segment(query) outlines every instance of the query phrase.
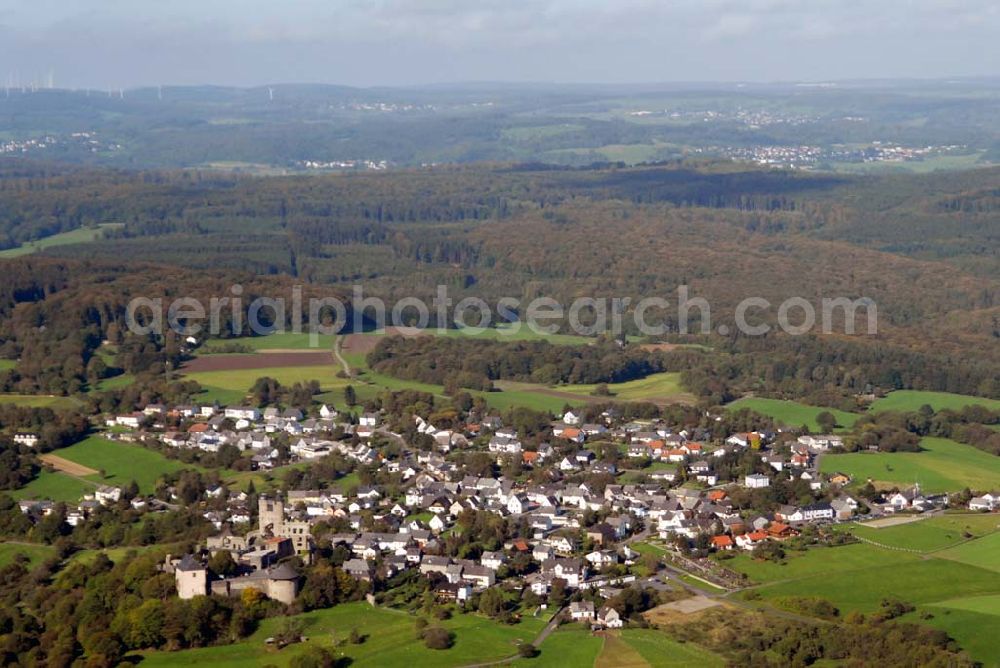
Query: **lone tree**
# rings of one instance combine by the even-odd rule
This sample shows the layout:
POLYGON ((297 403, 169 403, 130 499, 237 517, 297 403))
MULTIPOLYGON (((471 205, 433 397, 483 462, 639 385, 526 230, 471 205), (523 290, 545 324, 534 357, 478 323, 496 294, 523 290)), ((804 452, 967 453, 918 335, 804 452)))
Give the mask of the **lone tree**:
POLYGON ((426 647, 430 649, 441 650, 448 649, 453 645, 454 639, 453 634, 441 627, 435 626, 427 628, 424 632, 424 640, 426 647))
POLYGON ((821 411, 816 417, 816 421, 821 430, 825 433, 831 432, 836 426, 836 418, 830 411, 821 411))

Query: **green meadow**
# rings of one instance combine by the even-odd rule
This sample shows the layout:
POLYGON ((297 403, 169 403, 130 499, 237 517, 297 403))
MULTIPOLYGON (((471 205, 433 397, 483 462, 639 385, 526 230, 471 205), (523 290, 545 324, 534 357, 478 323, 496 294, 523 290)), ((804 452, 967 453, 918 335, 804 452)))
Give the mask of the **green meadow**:
POLYGON ((543 341, 556 345, 589 345, 595 340, 591 337, 567 334, 549 334, 532 331, 527 325, 518 323, 521 326, 513 325, 507 325, 490 328, 464 328, 439 330, 433 329, 425 330, 430 334, 449 337, 462 337, 503 341, 543 341))
POLYGON ((811 431, 816 432, 820 431, 820 427, 816 420, 816 416, 825 411, 829 412, 835 417, 838 431, 851 427, 859 416, 855 414, 835 409, 812 406, 788 400, 783 400, 753 397, 740 399, 727 405, 726 409, 733 410, 747 408, 763 415, 769 416, 779 423, 792 427, 807 425, 811 431))
POLYGON ((1000 651, 998 647, 996 630, 1000 625, 1000 595, 987 595, 950 599, 921 607, 918 613, 907 615, 904 620, 925 624, 945 631, 964 649, 985 668, 1000 668, 1000 651))
POLYGON ((35 544, 0 542, 0 567, 6 566, 14 562, 15 557, 20 554, 27 557, 31 566, 37 565, 43 561, 55 555, 55 548, 47 545, 35 544))
POLYGON ((516 666, 544 668, 562 668, 568 666, 593 666, 603 647, 603 639, 594 635, 580 624, 568 624, 560 627, 547 637, 539 647, 540 655, 532 659, 520 659, 514 662, 516 666))
POLYGON ((941 515, 906 524, 879 528, 864 524, 839 525, 842 529, 862 538, 873 541, 883 545, 927 552, 936 552, 935 556, 947 555, 938 551, 966 543, 969 539, 966 535, 981 537, 997 531, 1000 527, 1000 517, 988 514, 956 514, 954 515, 941 515))
POLYGON ((52 247, 72 244, 91 243, 102 238, 104 228, 122 227, 122 223, 105 223, 96 228, 80 228, 66 232, 53 235, 29 242, 18 247, 0 251, 0 258, 12 258, 30 254, 52 247))
POLYGON ((352 381, 335 376, 339 368, 332 364, 328 366, 313 366, 273 367, 254 369, 240 369, 196 372, 184 374, 186 378, 197 381, 205 389, 196 399, 202 402, 217 401, 221 404, 230 405, 242 402, 258 378, 271 377, 288 386, 313 380, 319 381, 322 391, 327 392, 341 390, 352 381))
POLYGON ((833 547, 820 547, 800 552, 790 552, 788 558, 782 563, 757 560, 747 553, 740 553, 733 558, 721 562, 727 567, 747 575, 752 582, 766 584, 812 577, 818 574, 831 576, 837 573, 863 571, 878 568, 889 567, 918 559, 915 555, 882 549, 862 543, 833 547))
MULTIPOLYGON (((678 401, 690 401, 694 398, 681 387, 680 373, 665 372, 650 375, 644 378, 620 383, 612 383, 607 385, 611 396, 606 398, 621 401, 649 401, 653 402, 678 401)), ((556 386, 556 390, 573 394, 592 395, 598 384, 583 384, 581 385, 566 385, 556 386)))
POLYGON ((989 535, 940 552, 935 555, 939 557, 986 569, 1000 573, 1000 532, 996 531, 989 535))
POLYGON ((61 457, 96 470, 104 470, 106 475, 103 479, 98 475, 86 476, 95 483, 121 486, 132 480, 136 481, 142 493, 152 493, 156 483, 163 474, 193 467, 178 461, 169 459, 158 453, 141 446, 108 440, 99 436, 92 436, 69 447, 58 450, 53 453, 61 457))
POLYGON ((236 344, 254 351, 267 350, 329 350, 334 346, 335 336, 329 335, 316 335, 317 346, 311 345, 312 334, 306 333, 282 332, 263 336, 252 336, 223 339, 211 339, 205 342, 198 351, 201 354, 212 354, 228 345, 236 344))
POLYGON ((878 609, 883 599, 899 599, 916 606, 916 612, 906 616, 908 621, 930 625, 947 631, 975 659, 991 666, 997 665, 1000 655, 995 630, 1000 620, 1000 517, 971 514, 945 514, 924 520, 882 529, 852 525, 842 528, 887 545, 920 550, 917 554, 864 543, 786 552, 785 564, 757 561, 744 554, 722 562, 727 566, 748 575, 765 603, 770 599, 789 596, 814 596, 829 600, 845 614, 850 611, 872 612, 878 609), (970 540, 961 535, 967 532, 977 537, 970 540))
POLYGON ((123 388, 131 384, 136 378, 130 374, 121 374, 113 377, 103 379, 97 383, 97 391, 102 392, 110 390, 123 388))
POLYGON ((916 482, 927 492, 940 492, 959 491, 967 487, 974 490, 986 490, 995 488, 1000 480, 1000 458, 973 447, 947 439, 929 437, 921 440, 922 452, 879 453, 865 452, 825 455, 820 463, 823 473, 843 472, 853 476, 855 484, 861 485, 870 479, 877 485, 888 486, 911 486, 916 482))
POLYGON ((993 410, 1000 410, 1000 400, 942 392, 907 390, 897 390, 873 402, 870 411, 890 411, 911 412, 919 410, 923 405, 930 405, 936 412, 945 409, 958 410, 970 405, 980 405, 993 410))
POLYGON ((0 359, 0 371, 4 371, 9 370, 15 368, 17 361, 8 359, 0 359))
POLYGON ((7 393, 5 394, 0 394, 0 404, 15 404, 19 406, 38 408, 52 408, 56 409, 67 408, 77 408, 81 403, 72 397, 65 397, 49 395, 41 395, 15 394, 7 393))
POLYGON ((59 502, 76 503, 86 494, 91 493, 96 489, 97 484, 58 472, 42 469, 34 480, 22 487, 11 492, 11 496, 18 500, 27 499, 40 500, 45 499, 59 502))
POLYGON ((304 634, 309 640, 280 650, 264 643, 265 638, 276 635, 283 621, 280 617, 266 619, 250 637, 232 645, 171 652, 143 652, 141 664, 149 668, 180 666, 242 667, 252 665, 288 666, 294 658, 303 654, 312 646, 324 647, 351 666, 448 667, 502 659, 516 654, 518 642, 534 639, 544 626, 545 619, 528 617, 518 624, 507 626, 477 615, 458 615, 439 623, 455 634, 455 644, 448 650, 428 650, 415 634, 415 617, 402 611, 372 607, 365 603, 352 603, 297 615, 305 624, 304 634), (336 644, 346 638, 353 628, 367 637, 361 645, 336 644))
POLYGON ((651 668, 686 668, 690 666, 709 667, 726 665, 726 661, 721 656, 690 643, 681 643, 674 640, 661 631, 653 629, 634 629, 630 628, 620 631, 620 639, 639 654, 651 668))

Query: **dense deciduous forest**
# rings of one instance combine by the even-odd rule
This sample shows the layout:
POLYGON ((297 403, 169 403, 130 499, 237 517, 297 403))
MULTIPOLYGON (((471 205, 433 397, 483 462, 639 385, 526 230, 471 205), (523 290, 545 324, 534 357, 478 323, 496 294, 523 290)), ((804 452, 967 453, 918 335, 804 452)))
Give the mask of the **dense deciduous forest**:
MULTIPOLYGON (((775 324, 777 304, 790 297, 871 298, 877 304, 878 336, 843 335, 848 320, 865 333, 864 313, 834 318, 832 336, 705 337, 697 340, 716 355, 669 355, 665 368, 684 372, 686 385, 706 399, 725 400, 748 390, 783 395, 861 392, 865 387, 934 389, 999 396, 1000 279, 994 211, 997 168, 933 175, 860 178, 750 168, 733 163, 679 162, 630 168, 609 165, 575 169, 522 165, 482 165, 368 174, 257 178, 192 172, 127 172, 5 160, 0 165, 0 187, 13 196, 0 198, 0 229, 8 245, 83 226, 114 222, 98 241, 46 248, 40 256, 4 262, 8 279, 0 289, 0 356, 19 360, 15 369, 0 376, 0 388, 11 391, 72 394, 116 373, 156 372, 180 362, 183 352, 174 338, 129 338, 123 328, 124 306, 132 295, 222 297, 233 283, 244 285, 244 302, 304 284, 309 295, 347 294, 351 282, 386 300, 415 296, 430 299, 442 284, 452 297, 515 298, 523 303, 541 294, 566 303, 578 296, 675 299, 680 284, 711 304, 710 312, 693 309, 690 329, 734 327, 734 308, 745 297, 763 297, 776 307, 755 314, 761 323, 775 324), (97 353, 106 339, 119 349, 114 359, 97 353)), ((567 368, 546 375, 548 381, 625 379, 641 373, 619 370, 581 373, 567 368)), ((676 333, 678 313, 660 312, 658 323, 676 333)), ((404 375, 428 379, 443 372, 413 367, 404 375)), ((637 334, 632 311, 625 309, 625 333, 637 334)), ((536 367, 507 376, 538 377, 536 367)), ((498 374, 475 371, 478 383, 498 374)))

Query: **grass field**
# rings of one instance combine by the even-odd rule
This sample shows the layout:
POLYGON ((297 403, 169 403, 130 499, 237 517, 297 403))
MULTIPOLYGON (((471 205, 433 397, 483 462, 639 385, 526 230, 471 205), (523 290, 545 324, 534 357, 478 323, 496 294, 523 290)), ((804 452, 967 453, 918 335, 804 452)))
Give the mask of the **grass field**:
POLYGON ((205 342, 199 350, 199 354, 209 354, 228 345, 237 344, 254 351, 275 349, 282 350, 328 350, 332 348, 335 340, 334 336, 317 335, 318 345, 314 347, 310 345, 311 334, 305 333, 283 332, 262 336, 243 337, 224 339, 212 339, 205 342))
POLYGON ((736 410, 743 408, 748 408, 758 413, 771 417, 776 421, 791 427, 798 427, 804 424, 808 426, 811 431, 816 432, 821 429, 815 419, 820 412, 827 411, 835 416, 838 431, 852 426, 859 416, 855 414, 830 408, 815 407, 793 401, 762 398, 744 398, 728 404, 727 409, 736 410))
POLYGON ((989 535, 946 550, 936 554, 935 556, 952 560, 1000 573, 1000 532, 994 532, 989 535))
POLYGON ((29 563, 33 566, 38 564, 55 554, 55 549, 51 546, 39 544, 35 545, 20 543, 16 544, 12 543, 0 542, 0 567, 6 566, 12 563, 16 555, 22 554, 28 557, 29 563))
POLYGON ((0 258, 12 258, 34 253, 46 248, 64 245, 94 242, 102 237, 103 228, 121 227, 121 223, 108 223, 99 226, 99 229, 91 228, 81 228, 54 235, 24 244, 18 247, 0 251, 0 258))
MULTIPOLYGON (((814 596, 828 599, 842 610, 875 611, 883 598, 898 598, 914 604, 930 604, 950 598, 1000 593, 1000 573, 944 559, 910 559, 900 558, 897 563, 861 569, 818 574, 794 580, 778 582, 758 590, 766 598, 789 596, 814 596)), ((875 551, 882 548, 870 547, 875 551)))
POLYGON ((680 643, 672 639, 661 631, 650 629, 623 629, 620 633, 621 640, 637 652, 651 668, 685 668, 691 666, 708 667, 725 665, 725 660, 716 654, 690 643, 680 643))
POLYGON ((84 494, 93 493, 97 485, 59 472, 52 472, 42 469, 37 477, 25 486, 11 492, 11 496, 17 500, 27 499, 60 501, 69 503, 79 501, 84 494))
POLYGON ((851 572, 895 565, 918 559, 916 555, 881 549, 865 544, 858 543, 836 547, 811 549, 804 552, 791 552, 785 563, 755 560, 746 553, 740 553, 735 557, 722 562, 726 567, 744 573, 755 583, 772 583, 811 577, 819 573, 830 575, 842 572, 851 572))
POLYGON ((4 371, 9 370, 15 368, 17 361, 8 359, 0 359, 0 371, 4 371))
POLYGON ((875 528, 861 524, 841 525, 844 529, 860 537, 888 546, 917 550, 923 552, 934 552, 964 543, 968 540, 963 535, 967 533, 979 537, 997 531, 1000 527, 1000 516, 986 514, 942 515, 908 524, 882 528, 875 528))
POLYGON ((921 440, 922 452, 884 453, 854 453, 827 455, 822 458, 821 469, 826 473, 840 471, 852 476, 856 484, 863 484, 869 479, 884 486, 910 486, 918 482, 924 491, 931 492, 959 491, 967 487, 976 490, 994 489, 1000 481, 1000 458, 973 447, 947 439, 927 437, 921 440))
POLYGON ((439 336, 472 338, 505 341, 544 341, 554 345, 589 345, 596 340, 590 337, 566 334, 549 334, 534 332, 526 324, 519 327, 502 326, 480 330, 469 328, 438 330, 431 329, 426 331, 432 334, 439 336))
MULTIPOLYGON (((693 401, 693 396, 682 390, 679 373, 669 373, 665 372, 651 375, 641 379, 620 383, 608 384, 608 388, 612 395, 610 398, 619 401, 648 401, 656 403, 684 401, 693 401)), ((557 391, 583 395, 592 395, 597 386, 595 383, 585 385, 565 385, 556 387, 557 391)))
POLYGON ((539 657, 528 660, 522 659, 513 663, 518 666, 544 668, 582 667, 593 666, 603 647, 603 639, 592 634, 580 624, 563 625, 555 631, 541 644, 539 657))
MULTIPOLYGON (((193 467, 174 460, 170 460, 158 453, 138 445, 132 445, 105 439, 98 436, 92 436, 78 443, 55 452, 58 456, 97 470, 105 470, 107 478, 101 479, 99 475, 87 476, 87 479, 97 483, 121 486, 132 480, 136 481, 142 493, 152 493, 158 479, 165 473, 193 467)), ((76 479, 68 478, 74 482, 81 482, 76 479)))
POLYGON ((6 394, 0 394, 0 404, 8 403, 26 407, 41 408, 52 408, 56 409, 65 408, 74 408, 79 406, 80 402, 71 397, 65 397, 46 395, 6 394))
POLYGON ((101 392, 125 387, 131 384, 136 378, 130 374, 120 374, 120 375, 104 379, 98 382, 96 387, 97 391, 101 392))
POLYGON ((231 645, 173 652, 146 652, 142 654, 142 665, 148 667, 189 666, 238 667, 269 664, 286 667, 293 658, 302 654, 311 646, 321 646, 330 649, 335 639, 342 640, 355 628, 368 637, 359 645, 345 645, 333 648, 334 656, 348 658, 352 666, 448 667, 499 659, 515 654, 518 642, 534 638, 544 625, 544 619, 527 618, 518 625, 506 626, 476 615, 457 615, 441 624, 455 633, 455 645, 447 650, 429 650, 416 638, 414 630, 415 617, 403 612, 372 607, 365 603, 353 603, 307 613, 297 616, 306 624, 304 632, 309 641, 279 650, 264 645, 264 639, 275 634, 282 624, 281 618, 265 619, 254 634, 244 641, 231 645))
MULTIPOLYGON (((920 550, 922 555, 862 543, 787 553, 786 565, 754 561, 743 554, 725 561, 726 566, 745 573, 754 581, 761 584, 756 590, 764 600, 786 596, 814 596, 828 599, 844 613, 854 610, 869 612, 876 610, 884 598, 896 598, 915 605, 918 610, 905 618, 909 621, 928 624, 947 631, 976 659, 987 665, 997 665, 1000 649, 995 630, 1000 622, 1000 535, 997 531, 998 516, 954 514, 882 529, 865 529, 865 535, 884 544, 920 550), (960 540, 962 530, 980 537, 950 548, 954 539, 960 540)), ((845 530, 857 531, 859 527, 852 525, 845 530)))
POLYGON ((877 399, 870 407, 870 411, 892 411, 911 412, 916 411, 923 405, 929 405, 936 411, 944 409, 959 410, 968 405, 981 405, 993 410, 1000 410, 1000 400, 942 392, 917 391, 913 390, 898 390, 890 393, 884 398, 877 399))
POLYGON ((961 647, 986 668, 1000 668, 1000 651, 995 630, 1000 626, 1000 597, 993 595, 987 596, 965 597, 938 602, 932 605, 923 606, 918 614, 907 615, 903 620, 922 623, 945 631, 958 642, 961 647), (931 614, 931 619, 920 619, 923 614, 931 614))
POLYGON ((292 385, 297 382, 303 383, 312 380, 318 380, 324 392, 342 390, 351 381, 335 377, 339 367, 332 364, 328 366, 279 367, 256 369, 243 369, 216 371, 208 371, 185 374, 185 377, 196 381, 203 386, 204 391, 197 399, 205 402, 218 401, 223 404, 236 404, 243 400, 257 379, 265 376, 274 378, 284 385, 292 385))

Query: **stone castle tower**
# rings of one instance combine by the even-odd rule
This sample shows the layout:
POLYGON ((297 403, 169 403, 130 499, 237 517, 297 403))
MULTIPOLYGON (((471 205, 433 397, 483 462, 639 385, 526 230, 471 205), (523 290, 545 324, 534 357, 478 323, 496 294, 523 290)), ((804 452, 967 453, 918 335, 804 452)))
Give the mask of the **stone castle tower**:
POLYGON ((279 499, 262 496, 259 499, 258 509, 259 517, 259 531, 262 536, 271 535, 278 536, 283 535, 284 521, 284 507, 283 502, 279 499))
POLYGON ((189 555, 185 555, 175 567, 175 583, 178 595, 182 599, 189 599, 194 597, 207 595, 209 591, 208 587, 207 568, 189 555))

